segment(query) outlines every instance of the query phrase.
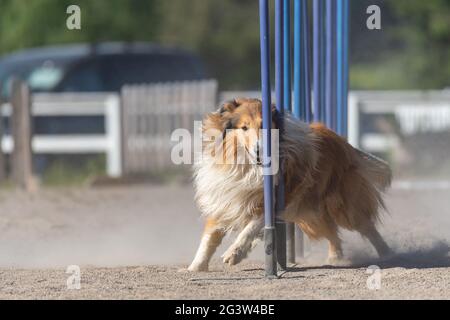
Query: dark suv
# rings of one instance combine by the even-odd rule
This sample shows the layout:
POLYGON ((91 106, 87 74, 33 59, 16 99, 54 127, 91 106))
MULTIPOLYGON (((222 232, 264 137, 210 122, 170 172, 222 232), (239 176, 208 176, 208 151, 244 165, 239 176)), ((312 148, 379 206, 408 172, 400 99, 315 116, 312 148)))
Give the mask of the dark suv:
MULTIPOLYGON (((119 92, 122 86, 126 84, 138 84, 190 80, 199 80, 207 78, 204 66, 198 57, 181 49, 165 48, 157 45, 146 43, 102 43, 94 45, 82 44, 38 48, 25 50, 5 56, 0 61, 0 93, 3 98, 9 99, 11 78, 15 77, 26 81, 33 92, 119 92)), ((59 134, 102 134, 105 130, 105 124, 102 116, 85 115, 87 116, 60 116, 56 117, 38 116, 33 117, 33 133, 46 135, 59 134)), ((41 173, 49 164, 54 155, 34 154, 35 169, 41 173)), ((3 124, 6 135, 10 130, 9 119, 3 118, 3 124)), ((79 161, 76 157, 70 156, 65 158, 79 161)))
POLYGON ((157 45, 146 43, 102 43, 93 45, 83 44, 38 48, 25 50, 3 57, 0 61, 0 81, 3 85, 2 92, 3 97, 8 97, 8 80, 14 76, 27 81, 33 92, 117 92, 125 84, 149 83, 188 80, 197 80, 206 78, 205 68, 199 58, 192 54, 182 50, 162 47, 157 45))
MULTIPOLYGON (((167 48, 147 43, 102 43, 94 45, 81 44, 30 49, 9 55, 0 60, 0 84, 2 84, 2 97, 8 99, 10 80, 14 77, 26 80, 33 92, 118 92, 124 84, 138 84, 190 80, 198 80, 206 78, 205 68, 199 58, 192 54, 179 49, 167 48)), ((52 117, 38 116, 33 119, 34 134, 67 134, 100 133, 104 132, 104 124, 103 117, 95 116, 68 116, 52 117)), ((9 131, 9 122, 5 119, 5 130, 9 131)))

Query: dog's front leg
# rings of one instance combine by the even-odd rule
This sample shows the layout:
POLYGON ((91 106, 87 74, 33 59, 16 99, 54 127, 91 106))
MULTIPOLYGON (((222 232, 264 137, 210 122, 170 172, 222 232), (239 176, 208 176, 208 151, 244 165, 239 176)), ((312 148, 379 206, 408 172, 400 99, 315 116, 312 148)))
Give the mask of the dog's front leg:
POLYGON ((218 227, 216 221, 212 219, 207 219, 202 237, 202 238, 194 259, 190 266, 188 268, 189 271, 207 271, 209 262, 216 249, 220 244, 225 234, 225 233, 222 229, 218 227))
POLYGON ((230 265, 234 265, 242 261, 248 254, 253 248, 256 244, 258 239, 262 237, 263 233, 262 234, 264 223, 264 218, 262 215, 258 217, 251 220, 240 233, 235 241, 227 250, 222 256, 223 262, 230 265))

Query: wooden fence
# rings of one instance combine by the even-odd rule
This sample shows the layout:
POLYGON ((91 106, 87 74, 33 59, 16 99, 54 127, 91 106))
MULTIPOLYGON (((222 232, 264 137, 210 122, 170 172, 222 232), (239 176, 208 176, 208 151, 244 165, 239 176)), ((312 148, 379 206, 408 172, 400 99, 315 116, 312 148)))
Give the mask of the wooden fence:
POLYGON ((9 174, 11 182, 18 187, 30 191, 37 188, 37 180, 33 173, 33 155, 38 154, 56 155, 67 154, 106 154, 106 173, 112 177, 119 177, 122 173, 121 155, 120 100, 118 95, 114 93, 41 93, 31 94, 29 89, 24 82, 14 80, 11 85, 10 101, 0 101, 0 181, 4 181, 9 174), (50 129, 48 123, 55 124, 62 118, 70 118, 73 117, 82 118, 103 117, 103 124, 99 121, 97 125, 103 128, 104 132, 90 133, 85 131, 82 125, 78 125, 79 132, 64 133, 60 132, 46 132, 36 133, 33 129, 33 124, 37 118, 47 118, 46 130, 50 129), (9 119, 9 130, 4 130, 3 125, 9 119), (5 154, 10 154, 9 158, 5 158, 5 154))
POLYGON ((216 108, 218 92, 217 81, 213 80, 201 81, 181 82, 162 84, 131 86, 125 86, 122 91, 122 122, 123 174, 127 175, 142 174, 169 170, 175 167, 170 157, 173 144, 170 139, 172 133, 175 129, 184 128, 193 132, 194 120, 200 120, 205 112, 209 112, 216 108))
POLYGON ((36 181, 33 175, 33 153, 59 154, 67 154, 106 153, 107 167, 107 174, 112 177, 118 177, 126 175, 143 175, 177 168, 170 158, 172 145, 171 136, 175 129, 184 128, 192 132, 195 120, 200 120, 206 112, 212 111, 217 106, 217 83, 214 79, 205 81, 181 82, 149 85, 125 86, 120 94, 99 94, 69 93, 31 94, 26 84, 19 81, 13 81, 10 102, 0 102, 0 179, 4 180, 6 172, 5 167, 9 168, 12 182, 19 187, 29 190, 34 188, 36 181), (33 117, 40 116, 55 117, 62 116, 103 116, 105 133, 97 134, 33 134, 33 117), (9 117, 11 128, 10 135, 2 131, 3 117, 9 117), (4 161, 4 153, 11 153, 8 163, 4 161))
POLYGON ((35 183, 33 176, 32 155, 32 148, 31 143, 32 135, 31 104, 30 91, 27 85, 21 81, 15 80, 12 84, 12 98, 11 102, 12 108, 12 135, 14 143, 14 149, 11 156, 12 181, 18 186, 28 191, 32 191, 34 189, 35 183))

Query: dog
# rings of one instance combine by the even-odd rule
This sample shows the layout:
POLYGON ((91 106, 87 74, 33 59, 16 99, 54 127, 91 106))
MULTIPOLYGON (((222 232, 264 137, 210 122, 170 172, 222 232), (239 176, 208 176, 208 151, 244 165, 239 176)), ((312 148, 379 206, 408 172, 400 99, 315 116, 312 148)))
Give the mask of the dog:
MULTIPOLYGON (((286 113, 283 117, 284 128, 278 151, 284 168, 285 194, 285 209, 281 218, 299 226, 310 239, 315 240, 326 238, 329 244, 328 263, 336 265, 343 257, 339 228, 356 231, 371 242, 380 256, 390 254, 390 249, 377 230, 376 225, 380 220, 379 208, 385 208, 381 193, 390 185, 392 174, 389 165, 379 158, 354 148, 341 137, 320 123, 307 124, 286 113)), ((188 271, 207 271, 210 259, 226 234, 233 230, 239 232, 237 238, 222 256, 224 264, 234 265, 243 260, 263 235, 264 220, 263 169, 261 165, 260 130, 262 126, 262 102, 257 99, 240 98, 225 103, 216 111, 205 115, 201 131, 206 138, 202 145, 202 158, 194 164, 194 177, 195 199, 199 209, 206 220, 203 234, 196 255, 189 267, 188 271), (219 134, 222 139, 208 139, 219 134), (238 148, 245 149, 244 153, 237 153, 238 148), (223 160, 230 157, 233 161, 223 160)), ((272 105, 272 129, 277 125, 276 118, 281 116, 272 105)))

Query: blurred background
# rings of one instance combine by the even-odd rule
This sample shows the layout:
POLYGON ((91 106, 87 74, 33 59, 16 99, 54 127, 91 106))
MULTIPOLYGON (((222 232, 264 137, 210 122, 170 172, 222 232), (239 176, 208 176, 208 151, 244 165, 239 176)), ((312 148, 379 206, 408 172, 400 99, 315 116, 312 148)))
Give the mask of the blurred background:
MULTIPOLYGON (((0 0, 0 54, 4 56, 0 62, 0 82, 4 101, 8 99, 11 91, 11 80, 15 77, 27 81, 32 92, 120 92, 125 85, 164 83, 172 81, 216 79, 217 86, 216 101, 235 95, 245 95, 245 91, 257 91, 260 85, 259 64, 258 3, 253 0, 204 1, 154 0, 67 1, 63 0, 16 1, 0 0), (66 8, 75 3, 81 8, 81 30, 68 30, 66 8)), ((450 86, 450 0, 421 1, 417 0, 363 0, 351 2, 350 90, 417 90, 444 90, 450 86), (374 3, 381 8, 382 30, 369 30, 366 26, 366 8, 374 3)), ((428 146, 427 139, 432 139, 440 158, 444 159, 449 126, 448 109, 437 106, 449 96, 416 98, 394 95, 395 105, 410 103, 424 105, 424 99, 438 99, 426 114, 406 119, 400 116, 401 110, 393 106, 366 113, 362 107, 357 137, 362 145, 369 143, 373 152, 389 152, 392 159, 402 162, 401 174, 422 171, 438 176, 444 171, 449 176, 450 169, 427 159, 435 151, 416 153, 428 146), (416 121, 415 130, 404 131, 404 121, 416 121), (375 131, 386 132, 384 140, 379 136, 364 136, 375 131), (411 163, 411 157, 418 161, 412 168, 402 166, 411 163)), ((77 154, 58 154, 57 149, 50 155, 41 150, 34 157, 34 169, 44 182, 52 183, 60 180, 83 181, 82 176, 102 173, 108 166, 103 152, 91 157, 93 151, 77 154)), ((87 115, 73 113, 68 117, 55 111, 52 117, 37 112, 33 128, 35 134, 100 134, 106 130, 102 113, 87 115)), ((193 110, 191 106, 187 112, 196 119, 205 109, 193 110)), ((155 127, 150 134, 167 134, 173 130, 162 132, 155 127)), ((4 119, 4 132, 10 132, 8 119, 4 119)), ((173 125, 180 125, 176 116, 168 120, 173 125)), ((184 125, 190 124, 187 115, 184 120, 184 125)), ((140 98, 147 100, 144 92, 140 98)), ((59 97, 46 97, 51 100, 59 97)))
MULTIPOLYGON (((2 193, 4 213, 0 220, 2 258, 0 264, 32 266, 66 262, 68 246, 82 263, 130 263, 172 261, 183 262, 192 255, 196 240, 183 249, 157 257, 146 252, 170 220, 179 219, 181 223, 193 224, 198 215, 193 202, 189 179, 189 166, 175 166, 170 159, 172 131, 177 128, 193 129, 193 122, 215 108, 222 100, 239 96, 258 96, 260 86, 258 1, 252 0, 0 0, 0 66, 1 134, 0 175, 4 187, 2 193), (81 30, 70 30, 66 27, 67 7, 74 4, 81 8, 81 30), (121 258, 103 253, 113 247, 121 258), (88 246, 96 255, 85 255, 88 246), (26 244, 35 243, 32 254, 26 244), (159 226, 149 233, 148 225, 159 226), (27 190, 32 195, 21 194, 22 189, 27 190), (81 225, 77 216, 87 220, 81 225), (128 211, 127 219, 121 214, 128 211)), ((350 43, 350 143, 387 159, 394 168, 394 189, 403 193, 390 200, 399 211, 416 211, 419 216, 432 209, 424 205, 432 202, 446 209, 450 179, 450 0, 351 0, 350 43), (381 8, 381 30, 370 30, 366 27, 367 7, 375 4, 381 8), (427 198, 414 204, 414 191, 427 198), (412 207, 403 210, 405 203, 412 207)), ((436 224, 442 237, 448 237, 448 225, 439 220, 436 224)), ((179 247, 179 237, 173 229, 169 247, 179 247)), ((194 240, 200 227, 191 231, 194 240)))

